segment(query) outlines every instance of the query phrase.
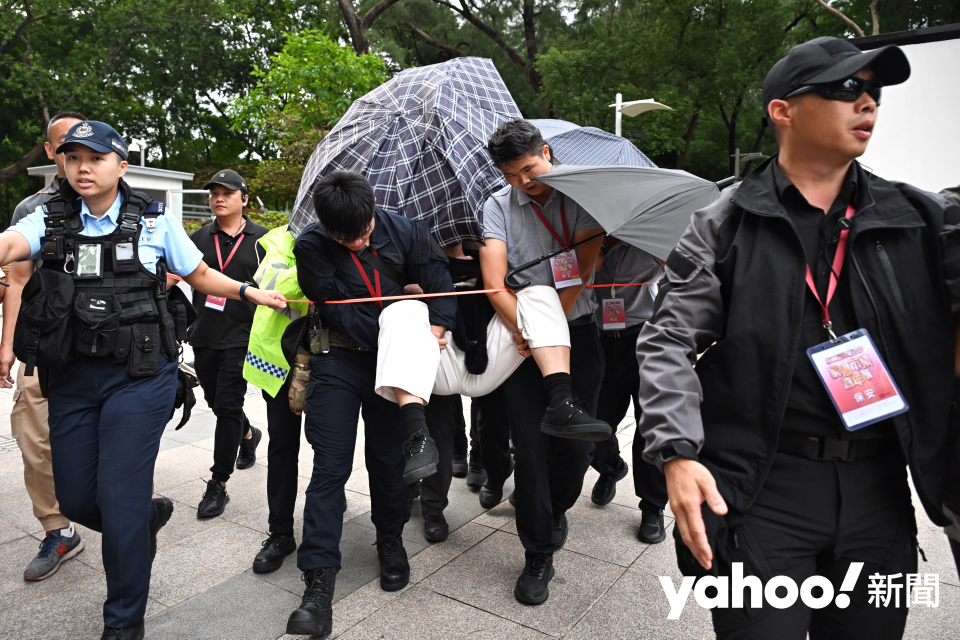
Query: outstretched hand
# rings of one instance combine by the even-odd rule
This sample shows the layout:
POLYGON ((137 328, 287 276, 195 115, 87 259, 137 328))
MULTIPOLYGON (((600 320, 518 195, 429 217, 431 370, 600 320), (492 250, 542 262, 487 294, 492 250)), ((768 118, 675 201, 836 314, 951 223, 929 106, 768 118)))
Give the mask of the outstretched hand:
POLYGON ((287 303, 285 298, 281 292, 274 290, 259 290, 249 286, 245 292, 245 297, 250 301, 258 305, 267 306, 274 309, 282 309, 287 307, 287 303))
POLYGON ((706 532, 701 510, 702 503, 706 501, 711 510, 718 515, 725 515, 728 510, 727 506, 717 488, 715 480, 709 470, 699 462, 684 458, 678 458, 665 463, 663 467, 666 478, 669 504, 675 516, 683 541, 704 568, 708 570, 712 567, 713 555, 706 532))

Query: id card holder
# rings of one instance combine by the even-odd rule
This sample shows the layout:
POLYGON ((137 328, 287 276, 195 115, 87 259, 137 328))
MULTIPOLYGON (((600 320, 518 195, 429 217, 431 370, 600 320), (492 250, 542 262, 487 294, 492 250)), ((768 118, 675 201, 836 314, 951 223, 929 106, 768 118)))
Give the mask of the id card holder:
POLYGON ((848 431, 855 431, 891 417, 908 411, 909 407, 865 328, 838 337, 836 342, 829 341, 807 349, 807 354, 848 431))
POLYGON ((225 307, 226 301, 227 299, 224 297, 220 297, 209 295, 207 295, 205 303, 205 307, 212 309, 216 311, 223 312, 225 307))
POLYGON ((102 258, 103 246, 99 243, 94 244, 78 243, 77 247, 76 260, 75 276, 81 278, 98 278, 102 276, 102 258))
POLYGON ((623 298, 602 299, 602 306, 603 330, 621 330, 626 328, 625 321, 625 306, 623 298))
POLYGON ((560 289, 572 286, 578 286, 582 284, 576 250, 569 250, 551 258, 550 262, 556 289, 560 289))

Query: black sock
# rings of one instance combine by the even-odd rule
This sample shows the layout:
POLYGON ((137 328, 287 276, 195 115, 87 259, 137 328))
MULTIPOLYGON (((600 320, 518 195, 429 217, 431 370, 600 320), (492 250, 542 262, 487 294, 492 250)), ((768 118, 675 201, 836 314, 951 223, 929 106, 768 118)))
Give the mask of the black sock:
POLYGON ((404 420, 406 431, 408 436, 419 430, 427 431, 427 426, 425 416, 425 406, 416 402, 412 402, 400 407, 400 410, 404 420))
POLYGON ((569 373, 561 372, 548 375, 543 378, 544 384, 549 397, 549 406, 556 406, 573 397, 572 390, 572 379, 569 373))

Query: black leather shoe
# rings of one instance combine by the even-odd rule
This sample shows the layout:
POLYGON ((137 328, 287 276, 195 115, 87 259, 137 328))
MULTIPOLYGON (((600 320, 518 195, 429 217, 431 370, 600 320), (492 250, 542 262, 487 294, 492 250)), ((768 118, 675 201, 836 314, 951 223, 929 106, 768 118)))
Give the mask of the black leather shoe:
POLYGON ((125 628, 114 628, 105 626, 100 640, 142 640, 144 637, 144 623, 142 619, 138 624, 125 628))
POLYGON ((378 552, 378 558, 380 565, 380 586, 385 591, 397 591, 404 588, 409 582, 410 567, 402 540, 402 526, 399 531, 390 533, 378 529, 376 545, 378 552))
POLYGON ((448 539, 449 533, 449 527, 442 513, 436 515, 424 514, 424 536, 427 541, 433 543, 442 542, 448 539))
POLYGON ((567 539, 568 533, 568 522, 565 513, 553 519, 552 530, 552 543, 553 541, 555 551, 561 549, 564 545, 567 539))
POLYGON ((649 544, 656 544, 664 541, 666 536, 663 513, 663 509, 647 509, 641 508, 641 523, 638 530, 638 538, 641 542, 649 544))
POLYGON ((616 484, 627 475, 628 467, 624 460, 620 459, 620 470, 612 474, 601 474, 598 479, 592 491, 591 499, 593 503, 602 506, 609 504, 614 498, 616 494, 616 484))
POLYGON ((527 557, 524 569, 517 581, 514 594, 517 601, 524 604, 536 605, 541 604, 547 600, 549 595, 548 585, 550 580, 554 577, 553 559, 551 555, 543 554, 538 554, 531 557, 527 557))
POLYGON ((480 489, 482 485, 486 482, 488 478, 487 473, 478 457, 471 451, 466 477, 466 485, 473 489, 480 489))
POLYGON ((286 556, 290 555, 298 548, 293 536, 289 534, 272 533, 262 544, 262 549, 255 557, 252 567, 255 573, 267 573, 275 571, 281 567, 286 556))
POLYGON ((575 398, 566 400, 558 405, 548 407, 540 427, 541 432, 557 437, 568 439, 595 441, 603 441, 608 440, 613 432, 609 424, 588 415, 588 404, 575 398))
POLYGON ((250 439, 242 438, 236 463, 236 469, 243 470, 250 468, 255 464, 257 458, 256 453, 257 448, 262 438, 262 431, 251 424, 250 428, 252 435, 250 439))
POLYGON ((304 572, 302 578, 306 586, 300 607, 291 613, 287 621, 286 634, 293 635, 306 635, 318 637, 328 636, 332 631, 332 601, 335 589, 336 575, 341 567, 333 567, 304 572))
POLYGON ((436 473, 439 460, 439 454, 435 442, 423 428, 408 435, 403 447, 406 462, 403 475, 404 484, 409 484, 430 476, 436 473))
POLYGON ((218 516, 222 514, 230 500, 225 488, 219 481, 212 479, 207 482, 207 488, 198 507, 197 518, 206 518, 218 516))
POLYGON ((171 517, 174 509, 173 503, 169 498, 163 497, 157 497, 152 499, 154 507, 154 512, 149 523, 151 560, 155 559, 157 548, 157 536, 160 529, 167 524, 171 517))
POLYGON ((503 500, 503 484, 493 485, 489 479, 481 487, 479 494, 479 502, 482 508, 489 510, 497 506, 503 500))
POLYGON ((452 469, 452 476, 458 478, 466 478, 468 471, 467 455, 463 455, 457 454, 453 456, 452 469))

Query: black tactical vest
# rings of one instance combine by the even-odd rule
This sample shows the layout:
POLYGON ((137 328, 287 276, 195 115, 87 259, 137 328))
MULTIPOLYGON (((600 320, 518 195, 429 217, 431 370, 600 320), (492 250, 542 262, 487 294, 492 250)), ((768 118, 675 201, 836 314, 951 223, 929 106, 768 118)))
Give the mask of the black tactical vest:
POLYGON ((48 367, 62 366, 77 356, 112 357, 116 363, 126 362, 129 375, 136 377, 153 376, 159 371, 161 353, 171 362, 178 357, 178 326, 174 319, 185 314, 178 308, 168 309, 165 262, 159 259, 154 275, 139 261, 138 244, 142 225, 152 232, 159 215, 164 213, 164 204, 152 201, 146 194, 131 191, 121 178, 120 188, 124 196, 116 230, 104 236, 83 236, 80 201, 73 189, 65 181, 58 196, 44 204, 46 231, 41 243, 42 265, 25 287, 14 340, 15 353, 26 365, 28 375, 32 375, 33 366, 48 367))

